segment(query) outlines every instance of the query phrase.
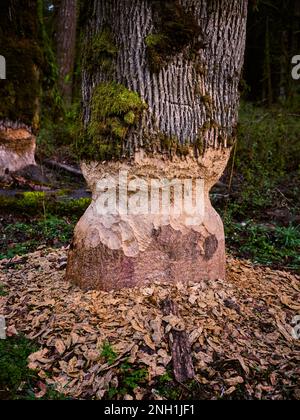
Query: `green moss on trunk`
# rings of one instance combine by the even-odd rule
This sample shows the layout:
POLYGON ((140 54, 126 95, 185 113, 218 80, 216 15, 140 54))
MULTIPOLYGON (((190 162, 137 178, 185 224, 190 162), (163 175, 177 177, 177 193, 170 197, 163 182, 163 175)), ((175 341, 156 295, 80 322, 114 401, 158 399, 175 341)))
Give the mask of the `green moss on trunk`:
POLYGON ((157 72, 164 67, 178 54, 186 50, 189 56, 196 55, 197 51, 205 45, 203 33, 196 20, 193 13, 185 9, 178 0, 169 1, 157 0, 151 0, 153 15, 155 26, 154 32, 146 37, 145 42, 147 46, 147 50, 150 68, 153 72, 157 72))
POLYGON ((174 137, 170 137, 162 133, 160 133, 159 138, 159 148, 158 152, 168 155, 170 159, 174 156, 184 157, 188 155, 189 154, 191 145, 190 146, 188 141, 187 141, 182 144, 177 137, 173 136, 174 137))
POLYGON ((83 66, 89 73, 93 73, 99 70, 99 66, 102 71, 111 71, 113 66, 113 61, 117 54, 118 50, 117 46, 110 28, 106 26, 97 34, 93 38, 91 43, 87 45, 87 49, 83 59, 83 66))
POLYGON ((101 83, 95 88, 92 99, 91 106, 91 118, 78 145, 78 152, 82 159, 91 160, 110 160, 116 158, 120 158, 123 151, 123 145, 129 129, 137 124, 143 112, 147 107, 146 103, 142 100, 136 92, 129 90, 123 85, 112 82, 101 83))

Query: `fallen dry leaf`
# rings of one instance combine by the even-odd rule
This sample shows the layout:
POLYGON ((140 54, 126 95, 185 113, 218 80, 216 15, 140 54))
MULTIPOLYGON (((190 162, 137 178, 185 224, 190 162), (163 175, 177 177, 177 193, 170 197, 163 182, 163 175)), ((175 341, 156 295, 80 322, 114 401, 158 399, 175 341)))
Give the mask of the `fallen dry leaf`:
POLYGON ((55 342, 55 347, 57 351, 60 355, 64 354, 66 350, 66 347, 64 343, 61 339, 57 339, 55 342))
POLYGON ((37 386, 39 387, 39 391, 37 392, 35 392, 35 398, 39 399, 44 397, 46 394, 48 389, 46 385, 42 382, 38 382, 37 386))
MULTIPOLYGON (((140 289, 127 289, 110 293, 95 291, 85 292, 65 282, 63 271, 57 269, 59 262, 66 258, 66 250, 40 250, 27 256, 21 270, 14 264, 7 267, 8 261, 0 261, 0 282, 9 291, 9 295, 0 301, 0 314, 5 316, 8 330, 13 334, 17 332, 35 340, 40 346, 40 350, 29 356, 29 367, 35 370, 44 383, 75 399, 108 398, 108 388, 121 386, 120 370, 123 363, 131 363, 134 369, 143 367, 147 373, 148 383, 127 394, 134 399, 151 398, 162 400, 157 389, 157 379, 168 371, 172 362, 166 330, 185 329, 190 340, 196 375, 206 398, 235 398, 237 392, 243 392, 248 399, 259 398, 279 400, 298 395, 299 383, 300 342, 292 337, 292 319, 299 315, 300 289, 300 279, 297 275, 256 266, 247 261, 238 260, 228 257, 226 280, 204 281, 197 284, 161 284, 157 282, 140 289), (180 316, 163 317, 159 303, 167 297, 172 299, 178 307, 180 316), (116 355, 109 361, 100 357, 104 343, 109 343, 116 355)), ((46 388, 42 384, 35 394, 42 395, 46 388)))

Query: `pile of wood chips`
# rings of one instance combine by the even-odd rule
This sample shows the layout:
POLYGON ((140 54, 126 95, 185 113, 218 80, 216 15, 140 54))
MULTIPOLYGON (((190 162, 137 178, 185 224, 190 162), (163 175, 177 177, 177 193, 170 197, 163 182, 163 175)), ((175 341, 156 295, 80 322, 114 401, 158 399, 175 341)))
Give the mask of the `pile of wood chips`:
POLYGON ((56 250, 40 250, 32 254, 1 262, 0 284, 4 285, 10 293, 5 297, 0 297, 0 314, 5 316, 8 336, 21 333, 41 344, 40 350, 29 357, 29 367, 36 370, 44 383, 73 398, 87 399, 92 398, 99 399, 108 398, 108 389, 119 387, 119 367, 124 361, 138 368, 147 368, 148 376, 145 384, 118 398, 133 399, 161 399, 157 387, 159 380, 173 364, 167 334, 171 329, 180 331, 184 330, 188 334, 199 393, 198 398, 216 399, 221 398, 262 399, 300 399, 300 335, 295 324, 300 313, 300 277, 289 273, 258 267, 249 262, 237 260, 229 256, 227 277, 225 281, 206 282, 186 285, 180 284, 173 286, 155 283, 149 287, 107 293, 95 291, 84 292, 63 280, 67 249, 56 250), (178 308, 178 315, 164 316, 160 304, 170 298, 178 308), (109 342, 117 356, 111 365, 101 354, 104 344, 109 342))

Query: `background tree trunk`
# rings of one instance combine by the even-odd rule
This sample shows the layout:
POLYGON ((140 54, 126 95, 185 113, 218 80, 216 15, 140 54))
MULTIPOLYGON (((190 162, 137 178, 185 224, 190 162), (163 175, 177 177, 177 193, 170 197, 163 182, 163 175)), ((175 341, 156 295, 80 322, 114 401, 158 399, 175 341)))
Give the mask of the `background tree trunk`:
POLYGON ((73 86, 72 82, 74 66, 75 62, 76 50, 77 17, 77 0, 61 0, 58 8, 57 27, 57 56, 59 71, 59 87, 66 104, 70 104, 72 100, 72 92, 73 86))
POLYGON ((83 77, 83 133, 79 148, 83 161, 82 170, 93 192, 93 202, 77 226, 73 243, 69 255, 67 278, 85 288, 113 289, 144 284, 155 280, 166 281, 199 281, 225 276, 225 253, 223 223, 210 204, 209 191, 219 178, 226 166, 235 139, 239 98, 238 88, 243 61, 246 31, 247 1, 217 0, 213 1, 199 0, 164 1, 148 0, 118 1, 96 0, 91 2, 87 27, 83 77), (108 173, 116 181, 121 169, 128 171, 128 178, 141 177, 148 181, 152 178, 167 179, 181 178, 195 180, 201 177, 205 182, 205 219, 191 228, 188 224, 186 214, 166 220, 150 214, 142 217, 119 215, 106 217, 97 215, 96 203, 100 195, 96 183, 108 173))
POLYGON ((299 53, 300 41, 300 34, 299 30, 300 18, 300 0, 275 0, 271 2, 258 2, 257 8, 250 7, 248 26, 248 33, 246 51, 245 79, 249 89, 248 96, 250 100, 260 101, 265 104, 271 105, 279 100, 284 101, 288 100, 291 105, 294 100, 296 106, 298 87, 298 83, 291 78, 291 58, 299 53))
POLYGON ((6 60, 7 70, 6 80, 0 80, 0 178, 5 178, 9 173, 18 171, 28 166, 35 165, 35 138, 34 133, 39 126, 40 102, 40 70, 43 64, 43 53, 39 41, 39 11, 40 3, 32 0, 5 0, 1 2, 0 27, 0 51, 6 60))

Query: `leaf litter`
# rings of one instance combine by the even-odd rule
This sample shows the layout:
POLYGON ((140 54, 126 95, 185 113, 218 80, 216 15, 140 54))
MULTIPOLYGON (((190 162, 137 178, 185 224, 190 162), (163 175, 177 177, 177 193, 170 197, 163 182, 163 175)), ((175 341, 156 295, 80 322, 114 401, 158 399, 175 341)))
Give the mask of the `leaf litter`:
POLYGON ((159 379, 169 374, 172 358, 167 335, 171 329, 187 332, 191 346, 198 393, 192 394, 192 398, 221 399, 300 399, 300 342, 293 334, 293 320, 300 315, 300 277, 290 273, 257 266, 248 261, 227 257, 227 280, 205 281, 198 284, 161 284, 157 282, 140 289, 127 289, 113 292, 83 291, 65 281, 63 271, 58 268, 67 257, 67 248, 58 250, 40 250, 27 256, 23 259, 3 260, 0 264, 0 283, 4 285, 9 294, 0 300, 0 315, 5 317, 8 335, 22 333, 39 343, 41 350, 29 356, 28 363, 30 368, 36 371, 41 379, 39 396, 45 394, 45 386, 54 386, 58 392, 77 399, 108 399, 110 388, 118 388, 123 363, 129 363, 137 369, 144 368, 147 372, 146 382, 127 391, 126 395, 115 393, 117 399, 163 399, 158 390, 159 379), (165 298, 171 298, 178 306, 179 316, 163 316, 160 305, 165 298), (101 355, 104 344, 108 342, 116 356, 112 363, 101 355))

